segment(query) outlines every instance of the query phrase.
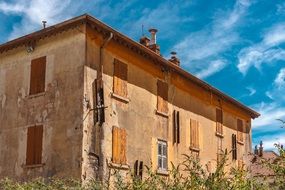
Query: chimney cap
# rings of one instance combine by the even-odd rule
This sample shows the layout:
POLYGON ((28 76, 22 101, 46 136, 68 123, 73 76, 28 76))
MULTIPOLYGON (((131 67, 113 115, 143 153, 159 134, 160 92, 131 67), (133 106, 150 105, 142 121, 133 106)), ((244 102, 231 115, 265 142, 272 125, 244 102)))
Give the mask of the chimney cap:
POLYGON ((177 55, 177 52, 173 51, 169 53, 174 56, 177 55))
POLYGON ((44 28, 46 28, 47 21, 45 20, 42 21, 43 27, 44 28))
POLYGON ((149 31, 150 33, 154 32, 154 33, 158 32, 158 30, 154 28, 150 28, 149 31))

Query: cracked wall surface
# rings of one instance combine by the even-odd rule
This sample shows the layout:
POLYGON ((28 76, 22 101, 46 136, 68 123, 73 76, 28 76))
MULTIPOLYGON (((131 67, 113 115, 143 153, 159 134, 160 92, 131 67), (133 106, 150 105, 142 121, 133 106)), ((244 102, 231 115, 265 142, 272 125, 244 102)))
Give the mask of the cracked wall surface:
POLYGON ((80 26, 56 35, 45 38, 36 43, 35 50, 31 53, 26 52, 25 47, 21 47, 5 52, 0 55, 0 159, 0 178, 9 177, 21 180, 25 180, 36 177, 46 177, 59 176, 81 178, 81 172, 82 156, 81 154, 82 146, 83 78, 85 59, 85 40, 84 27, 80 26), (27 127, 36 125, 43 125, 43 140, 42 165, 30 168, 26 166, 27 127), (45 92, 34 95, 29 95, 30 73, 31 60, 45 55, 47 59, 46 65, 45 92))
MULTIPOLYGON (((238 144, 238 159, 246 160, 247 154, 251 149, 251 118, 249 114, 228 102, 223 100, 175 73, 167 71, 158 64, 132 51, 128 48, 112 40, 100 51, 100 47, 107 38, 85 25, 81 25, 56 35, 45 38, 37 42, 34 52, 28 54, 23 46, 0 55, 0 178, 9 177, 24 180, 39 176, 43 177, 60 176, 77 178, 84 180, 107 177, 112 161, 112 130, 113 126, 126 129, 127 135, 127 145, 126 149, 127 167, 132 169, 136 160, 142 161, 146 165, 150 166, 156 164, 157 160, 157 139, 165 140, 168 145, 168 166, 172 161, 175 165, 183 160, 182 154, 192 154, 189 149, 190 139, 190 119, 194 119, 200 122, 200 150, 199 154, 202 164, 216 163, 219 138, 215 134, 216 130, 215 113, 216 108, 222 106, 224 113, 224 138, 222 138, 222 148, 231 150, 231 135, 237 133, 236 118, 242 118, 248 127, 243 132, 245 139, 244 145, 238 144), (42 161, 43 165, 32 168, 25 167, 27 139, 27 127, 42 124, 44 128, 42 161), (47 56, 45 93, 31 96, 29 94, 31 60, 43 56, 47 56), (113 81, 114 59, 118 59, 128 65, 128 102, 113 97, 113 81), (98 77, 100 59, 104 66, 103 82, 105 105, 105 122, 100 126, 96 121, 96 88, 95 81, 98 77), (167 118, 156 113, 157 100, 157 79, 166 81, 169 87, 168 96, 168 111, 167 118), (175 109, 180 112, 181 140, 180 145, 173 144, 173 123, 172 113, 175 109)), ((232 161, 229 165, 237 165, 237 161, 232 161)), ((126 169, 121 171, 126 174, 126 169)))
MULTIPOLYGON (((240 118, 244 121, 246 128, 243 132, 244 138, 244 144, 238 144, 238 157, 237 161, 232 161, 230 154, 229 166, 238 166, 238 160, 242 160, 247 163, 247 155, 251 150, 251 118, 249 114, 228 102, 223 100, 198 86, 175 73, 171 72, 165 72, 163 68, 146 58, 135 53, 126 47, 112 41, 105 47, 103 55, 104 71, 103 81, 104 85, 105 111, 106 121, 101 128, 101 135, 99 139, 102 154, 100 158, 101 162, 101 170, 103 170, 104 176, 108 176, 108 172, 110 168, 107 163, 112 163, 112 127, 115 126, 126 129, 127 133, 127 164, 129 168, 133 170, 135 161, 138 160, 149 166, 157 162, 157 156, 154 150, 157 149, 155 142, 159 139, 167 141, 168 145, 168 166, 171 167, 171 161, 175 164, 181 163, 184 159, 183 154, 189 154, 193 153, 189 150, 190 138, 190 119, 196 119, 200 124, 200 148, 199 157, 203 166, 210 163, 213 169, 216 165, 219 140, 221 139, 223 150, 231 151, 232 147, 232 134, 237 134, 237 119, 240 118), (112 97, 113 86, 114 59, 118 59, 128 65, 128 79, 127 89, 129 102, 112 97), (156 113, 157 97, 157 81, 158 79, 167 81, 169 86, 168 99, 168 117, 164 117, 156 113), (180 145, 173 144, 173 120, 172 113, 174 109, 180 112, 181 140, 180 145), (215 112, 218 107, 222 107, 224 114, 224 136, 222 139, 216 136, 216 129, 215 112)), ((89 65, 89 73, 95 72, 99 61, 99 48, 102 41, 99 34, 91 30, 87 32, 87 65, 89 65)), ((87 77, 88 88, 91 88, 91 82, 95 80, 96 74, 91 77, 87 77)), ((85 91, 88 97, 92 97, 91 91, 85 91)))

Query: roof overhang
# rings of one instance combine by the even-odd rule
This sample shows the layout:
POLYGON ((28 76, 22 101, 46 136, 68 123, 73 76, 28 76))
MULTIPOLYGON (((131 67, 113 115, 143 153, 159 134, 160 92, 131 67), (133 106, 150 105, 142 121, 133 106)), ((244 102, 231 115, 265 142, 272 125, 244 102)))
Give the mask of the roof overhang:
POLYGON ((113 39, 119 42, 134 51, 150 59, 156 63, 161 65, 167 68, 172 71, 177 73, 193 82, 197 85, 215 94, 223 100, 227 101, 235 105, 248 113, 253 119, 259 117, 260 115, 259 113, 239 102, 233 98, 225 94, 219 90, 210 85, 204 81, 198 78, 162 57, 148 48, 133 40, 124 35, 107 25, 91 16, 85 13, 84 15, 77 17, 71 19, 55 25, 46 28, 32 33, 0 45, 0 53, 2 53, 11 50, 20 46, 25 46, 47 37, 51 36, 56 34, 76 27, 81 24, 87 24, 99 32, 106 36, 111 32, 112 32, 114 36, 113 39))

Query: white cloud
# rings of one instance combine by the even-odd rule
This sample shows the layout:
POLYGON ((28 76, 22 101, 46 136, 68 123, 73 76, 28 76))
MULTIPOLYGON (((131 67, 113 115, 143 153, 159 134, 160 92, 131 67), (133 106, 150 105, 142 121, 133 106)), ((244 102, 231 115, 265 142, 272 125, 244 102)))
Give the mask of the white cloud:
POLYGON ((263 148, 264 146, 265 150, 274 150, 276 148, 275 145, 276 144, 281 144, 285 145, 285 134, 283 133, 284 134, 271 135, 266 137, 262 139, 261 139, 263 143, 263 148))
POLYGON ((249 92, 249 96, 253 96, 256 92, 256 91, 257 90, 252 87, 246 87, 246 88, 249 92))
POLYGON ((282 68, 279 72, 275 80, 274 81, 275 85, 280 89, 280 88, 285 86, 285 68, 282 68))
POLYGON ((254 106, 253 106, 261 115, 260 117, 254 120, 253 121, 253 128, 268 127, 277 126, 275 125, 280 125, 280 122, 276 120, 279 119, 285 118, 285 107, 282 107, 280 104, 276 103, 265 103, 263 102, 259 104, 254 106))
MULTIPOLYGON (((238 43, 240 39, 239 34, 235 31, 236 27, 240 24, 241 20, 246 13, 247 8, 250 6, 250 2, 246 0, 238 0, 231 11, 224 11, 216 16, 213 20, 211 24, 207 25, 200 31, 191 33, 184 38, 178 43, 174 47, 175 51, 179 52, 179 56, 182 61, 182 66, 183 66, 195 73, 207 73, 211 66, 211 62, 215 61, 220 55, 222 53, 230 49, 234 45, 238 43), (195 62, 195 64, 191 63, 195 62)), ((216 72, 212 72, 209 74, 213 74, 216 72)), ((224 65, 220 63, 220 65, 224 65)), ((220 69, 216 70, 219 71, 220 69)))
POLYGON ((13 30, 8 39, 12 39, 21 35, 26 34, 34 30, 41 28, 41 21, 45 20, 48 21, 48 25, 50 25, 70 17, 73 11, 75 11, 75 6, 71 7, 71 0, 59 1, 61 0, 48 0, 50 1, 42 0, 22 0, 13 2, 9 3, 3 2, 0 5, 0 10, 5 14, 14 14, 18 15, 22 17, 21 23, 16 24, 13 26, 13 30))
POLYGON ((201 72, 196 73, 196 76, 200 78, 206 78, 211 75, 220 71, 226 66, 226 62, 223 60, 214 60, 213 62, 212 60, 208 66, 209 67, 205 69, 200 71, 201 72))
POLYGON ((249 69, 250 68, 254 66, 256 68, 260 70, 263 63, 271 63, 278 60, 285 60, 285 50, 277 46, 284 43, 285 41, 285 23, 279 23, 268 30, 263 37, 263 39, 261 42, 248 47, 244 48, 239 52, 238 56, 239 62, 237 66, 240 72, 244 74, 245 75, 249 69))
POLYGON ((13 5, 14 4, 9 4, 5 2, 0 2, 0 10, 4 12, 6 14, 16 13, 20 13, 24 11, 25 7, 23 5, 19 4, 13 5))

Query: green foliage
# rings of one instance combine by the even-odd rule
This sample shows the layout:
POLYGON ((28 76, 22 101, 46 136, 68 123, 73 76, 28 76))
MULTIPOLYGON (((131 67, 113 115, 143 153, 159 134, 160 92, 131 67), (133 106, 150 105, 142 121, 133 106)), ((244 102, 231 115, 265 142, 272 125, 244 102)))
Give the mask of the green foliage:
POLYGON ((262 162, 263 166, 271 168, 275 172, 276 176, 273 183, 269 184, 265 181, 258 181, 249 177, 251 175, 244 169, 231 168, 229 171, 225 169, 230 167, 227 164, 228 153, 226 151, 213 173, 209 173, 201 164, 199 160, 185 154, 185 159, 183 162, 176 166, 172 164, 167 176, 158 174, 149 167, 145 166, 146 173, 144 179, 142 180, 133 174, 132 171, 127 171, 127 174, 122 175, 121 171, 116 169, 111 169, 109 172, 110 175, 108 179, 102 182, 91 180, 86 184, 82 185, 79 181, 67 179, 50 179, 46 180, 42 179, 36 179, 32 181, 20 183, 7 179, 0 180, 0 189, 7 190, 36 190, 40 189, 47 190, 105 190, 109 189, 128 190, 189 190, 252 190, 285 189, 284 180, 285 182, 285 156, 284 151, 281 146, 276 145, 280 153, 280 157, 277 161, 271 162, 264 160, 262 162))

